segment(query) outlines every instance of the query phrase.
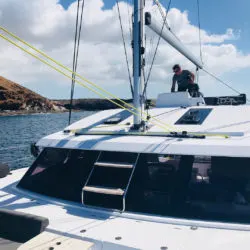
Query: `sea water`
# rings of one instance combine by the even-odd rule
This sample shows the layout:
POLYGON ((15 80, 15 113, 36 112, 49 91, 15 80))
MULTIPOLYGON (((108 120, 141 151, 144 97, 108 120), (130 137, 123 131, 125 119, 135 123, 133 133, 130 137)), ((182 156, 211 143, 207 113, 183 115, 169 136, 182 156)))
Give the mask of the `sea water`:
MULTIPOLYGON (((30 145, 38 140, 43 137, 50 134, 64 129, 68 124, 68 113, 49 113, 47 114, 19 115, 13 116, 0 116, 0 163, 6 163, 13 169, 25 167, 29 167, 32 163, 34 159, 30 152, 30 145)), ((94 113, 95 112, 89 111, 82 112, 73 112, 71 118, 71 122, 74 122, 94 113)))

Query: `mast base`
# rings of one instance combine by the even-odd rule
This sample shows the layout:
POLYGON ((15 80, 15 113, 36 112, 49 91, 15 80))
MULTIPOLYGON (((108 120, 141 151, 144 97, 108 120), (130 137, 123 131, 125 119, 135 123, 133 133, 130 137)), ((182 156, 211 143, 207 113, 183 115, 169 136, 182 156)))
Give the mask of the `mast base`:
POLYGON ((147 131, 148 127, 145 121, 141 121, 141 123, 139 124, 132 124, 134 125, 130 127, 130 131, 138 131, 143 132, 147 131))

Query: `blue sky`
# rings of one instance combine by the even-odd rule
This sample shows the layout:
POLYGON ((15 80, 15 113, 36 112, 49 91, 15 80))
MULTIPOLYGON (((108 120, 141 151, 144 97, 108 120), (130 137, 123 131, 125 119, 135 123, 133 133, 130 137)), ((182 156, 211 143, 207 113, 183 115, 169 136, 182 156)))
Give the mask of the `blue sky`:
MULTIPOLYGON (((215 1, 207 0, 200 0, 200 14, 201 28, 202 28, 209 32, 216 33, 222 33, 229 27, 236 31, 241 31, 241 39, 237 40, 234 44, 238 46, 242 50, 246 52, 250 52, 249 40, 250 42, 250 32, 249 28, 250 22, 249 14, 250 6, 250 0, 240 0, 236 1, 230 0, 213 0, 215 1)), ((197 25, 197 0, 172 0, 172 6, 182 10, 188 10, 189 14, 189 19, 193 24, 197 25)))

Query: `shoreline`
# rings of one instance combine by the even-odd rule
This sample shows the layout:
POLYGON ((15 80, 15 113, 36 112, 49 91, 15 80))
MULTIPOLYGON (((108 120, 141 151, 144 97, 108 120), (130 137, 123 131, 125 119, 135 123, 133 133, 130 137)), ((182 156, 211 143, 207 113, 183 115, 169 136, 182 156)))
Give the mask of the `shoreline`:
MULTIPOLYGON (((59 113, 63 113, 68 112, 68 110, 52 111, 43 112, 41 111, 28 111, 18 110, 14 110, 12 111, 0 111, 0 117, 10 116, 25 115, 43 114, 59 113)), ((72 111, 75 112, 77 111, 72 111)))
MULTIPOLYGON (((0 117, 14 116, 29 115, 33 115, 46 114, 50 114, 65 113, 69 113, 69 110, 63 110, 59 111, 50 111, 44 112, 38 111, 40 112, 32 111, 0 111, 0 117)), ((99 110, 95 109, 91 110, 87 109, 82 110, 76 109, 71 111, 74 112, 80 112, 91 111, 96 112, 101 111, 106 109, 104 109, 99 110)))

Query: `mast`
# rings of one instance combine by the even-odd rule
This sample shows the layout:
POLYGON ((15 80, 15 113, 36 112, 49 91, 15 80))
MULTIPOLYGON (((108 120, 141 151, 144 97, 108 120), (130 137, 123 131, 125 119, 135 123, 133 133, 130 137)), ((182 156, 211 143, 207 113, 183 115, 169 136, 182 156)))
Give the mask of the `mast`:
POLYGON ((144 24, 143 20, 144 14, 144 0, 134 0, 134 8, 133 31, 133 45, 132 43, 133 51, 133 71, 134 93, 134 98, 133 103, 135 108, 136 108, 135 112, 137 115, 134 114, 134 129, 138 129, 141 127, 142 121, 141 113, 143 112, 143 106, 144 106, 142 98, 142 88, 144 84, 143 74, 142 70, 143 70, 142 66, 143 54, 144 50, 143 45, 143 36, 144 24))

